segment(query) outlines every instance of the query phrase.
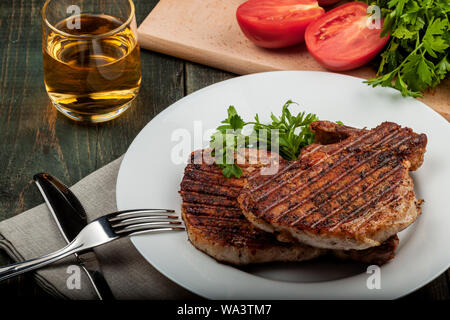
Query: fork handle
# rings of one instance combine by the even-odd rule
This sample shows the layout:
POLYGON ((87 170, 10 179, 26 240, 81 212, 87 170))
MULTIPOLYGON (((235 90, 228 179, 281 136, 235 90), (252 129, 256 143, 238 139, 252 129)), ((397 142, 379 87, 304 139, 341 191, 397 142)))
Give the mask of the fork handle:
POLYGON ((74 241, 62 249, 59 250, 47 255, 22 262, 12 264, 4 267, 0 267, 0 282, 10 278, 14 277, 23 273, 37 269, 50 264, 79 251, 82 246, 79 242, 74 241))

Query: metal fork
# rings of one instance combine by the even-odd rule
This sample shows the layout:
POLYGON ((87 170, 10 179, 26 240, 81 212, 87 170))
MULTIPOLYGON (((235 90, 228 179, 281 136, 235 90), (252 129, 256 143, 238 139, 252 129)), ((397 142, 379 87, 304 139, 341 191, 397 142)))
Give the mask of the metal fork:
POLYGON ((122 211, 106 215, 95 220, 88 224, 77 236, 74 240, 65 247, 53 253, 37 258, 22 262, 9 265, 4 267, 0 267, 0 281, 2 281, 20 274, 43 267, 73 254, 102 245, 123 237, 151 232, 170 231, 184 230, 184 228, 176 215, 173 214, 175 210, 157 209, 141 209, 137 210, 132 210, 122 211))

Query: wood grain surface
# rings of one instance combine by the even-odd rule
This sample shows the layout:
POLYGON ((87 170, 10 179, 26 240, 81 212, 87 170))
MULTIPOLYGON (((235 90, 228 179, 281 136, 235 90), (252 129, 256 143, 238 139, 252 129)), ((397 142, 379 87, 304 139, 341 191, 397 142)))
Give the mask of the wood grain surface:
MULTIPOLYGON (((41 203, 42 199, 32 182, 32 176, 39 171, 47 171, 53 174, 69 185, 73 184, 88 174, 115 159, 124 153, 133 139, 146 123, 165 108, 185 95, 211 84, 236 76, 232 74, 149 51, 142 50, 142 62, 143 80, 140 93, 133 106, 121 117, 108 123, 96 125, 83 125, 67 119, 56 111, 50 104, 43 84, 41 42, 41 24, 40 13, 44 0, 1 0, 0 5, 0 98, 0 220, 9 218, 41 203)), ((35 284, 32 275, 26 275, 0 284, 0 298, 29 297, 52 298, 35 284)), ((450 299, 448 271, 423 288, 410 295, 405 299, 450 299)), ((135 0, 138 23, 142 21, 156 4, 156 0, 135 0)), ((9 258, 0 250, 0 265, 10 262, 9 258)), ((113 1, 101 1, 105 6, 110 5, 113 1)))
MULTIPOLYGON (((235 19, 236 8, 244 0, 161 0, 140 26, 138 30, 140 44, 144 48, 236 73, 241 74, 279 70, 303 70, 328 71, 318 64, 308 52, 304 44, 284 49, 271 50, 260 48, 254 45, 243 35, 235 19)), ((423 102, 450 120, 450 79, 447 79, 432 92, 427 92, 423 97, 423 102)), ((374 77, 376 69, 370 66, 364 66, 358 69, 343 73, 366 79, 374 77)))

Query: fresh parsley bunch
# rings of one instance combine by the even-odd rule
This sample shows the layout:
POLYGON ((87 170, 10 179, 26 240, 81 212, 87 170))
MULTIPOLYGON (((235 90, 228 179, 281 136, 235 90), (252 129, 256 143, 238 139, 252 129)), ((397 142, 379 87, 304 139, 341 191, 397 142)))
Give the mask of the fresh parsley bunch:
POLYGON ((235 163, 230 164, 225 161, 231 157, 240 148, 254 148, 271 150, 271 141, 278 143, 280 156, 287 160, 293 160, 297 159, 301 149, 314 141, 314 134, 309 128, 309 124, 314 121, 319 120, 315 114, 308 114, 301 112, 294 116, 289 110, 289 107, 293 102, 289 100, 283 105, 281 116, 277 118, 272 112, 271 117, 272 122, 269 124, 264 124, 260 122, 258 114, 256 114, 254 122, 246 122, 238 114, 233 105, 228 108, 228 116, 216 130, 211 138, 210 145, 214 150, 214 156, 216 157, 216 164, 222 169, 224 176, 229 178, 234 177, 239 178, 242 174, 241 168, 235 163), (247 125, 253 125, 253 131, 248 135, 243 134, 242 129, 247 125), (277 134, 273 138, 272 134, 277 134), (221 160, 219 164, 217 158, 221 160))
POLYGON ((238 148, 246 146, 248 143, 248 137, 242 134, 242 129, 246 124, 238 114, 234 106, 229 106, 228 111, 228 117, 224 120, 220 122, 224 124, 216 128, 216 132, 211 137, 210 146, 213 150, 213 156, 215 156, 216 164, 222 169, 224 176, 229 178, 234 177, 239 178, 242 174, 241 168, 235 163, 231 164, 227 164, 227 154, 228 158, 234 154, 238 148), (217 159, 222 159, 221 163, 218 163, 217 159), (242 145, 242 139, 244 140, 243 146, 242 145))
POLYGON ((306 114, 305 112, 301 112, 294 116, 291 113, 288 108, 293 102, 290 100, 283 105, 281 117, 277 118, 272 112, 271 117, 272 123, 268 124, 262 124, 257 113, 255 117, 255 122, 251 122, 254 126, 254 134, 258 134, 262 130, 267 130, 267 141, 265 141, 269 151, 270 149, 270 143, 272 130, 278 130, 278 136, 275 140, 279 145, 279 154, 286 160, 294 160, 298 158, 301 149, 305 146, 311 144, 314 140, 314 134, 309 128, 309 123, 319 120, 315 114, 306 114))
POLYGON ((449 56, 450 36, 450 26, 448 17, 450 10, 450 0, 366 0, 367 3, 379 6, 385 19, 381 37, 390 34, 391 38, 387 47, 381 55, 381 61, 378 68, 377 77, 366 82, 373 86, 384 86, 396 88, 405 96, 420 97, 424 91, 437 85, 445 78, 450 70, 449 56))

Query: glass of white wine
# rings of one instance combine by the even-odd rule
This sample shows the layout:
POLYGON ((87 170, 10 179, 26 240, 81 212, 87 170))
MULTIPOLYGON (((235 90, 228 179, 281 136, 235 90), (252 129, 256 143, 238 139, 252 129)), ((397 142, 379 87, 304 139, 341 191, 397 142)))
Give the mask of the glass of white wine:
POLYGON ((101 122, 110 120, 117 117, 127 109, 138 93, 141 81, 140 51, 137 41, 136 22, 133 2, 129 0, 102 1, 98 0, 47 0, 42 10, 43 24, 43 63, 45 87, 54 106, 65 115, 72 119, 87 122, 101 122))

